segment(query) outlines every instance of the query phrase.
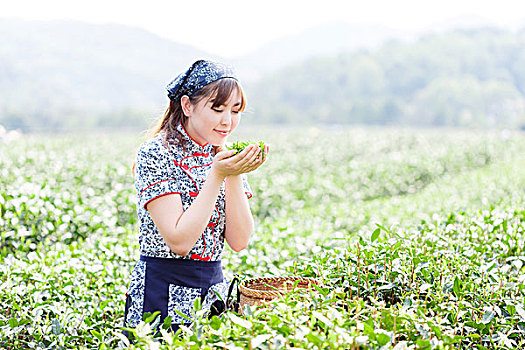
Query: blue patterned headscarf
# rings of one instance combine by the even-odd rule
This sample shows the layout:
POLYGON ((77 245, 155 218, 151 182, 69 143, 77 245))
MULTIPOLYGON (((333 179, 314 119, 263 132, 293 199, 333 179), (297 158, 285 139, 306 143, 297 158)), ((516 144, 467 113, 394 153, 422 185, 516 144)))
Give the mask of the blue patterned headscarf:
POLYGON ((172 81, 167 85, 168 97, 175 102, 180 101, 180 98, 184 95, 191 96, 192 94, 206 85, 222 78, 231 78, 238 80, 236 73, 232 67, 221 63, 205 60, 198 60, 185 72, 180 74, 172 81))

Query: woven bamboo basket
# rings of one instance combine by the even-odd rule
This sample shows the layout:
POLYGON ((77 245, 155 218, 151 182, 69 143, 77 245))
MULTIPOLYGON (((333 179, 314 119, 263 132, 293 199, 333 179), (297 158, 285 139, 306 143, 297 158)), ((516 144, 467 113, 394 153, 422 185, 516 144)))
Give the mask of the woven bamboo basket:
POLYGON ((295 287, 295 291, 300 292, 304 292, 310 289, 314 289, 313 285, 320 285, 319 281, 313 278, 299 277, 269 277, 267 278, 254 278, 241 281, 239 285, 239 291, 240 295, 239 308, 242 314, 244 305, 254 306, 255 305, 263 305, 275 299, 280 297, 285 293, 291 292, 294 288, 294 285, 297 281, 297 286, 295 287))

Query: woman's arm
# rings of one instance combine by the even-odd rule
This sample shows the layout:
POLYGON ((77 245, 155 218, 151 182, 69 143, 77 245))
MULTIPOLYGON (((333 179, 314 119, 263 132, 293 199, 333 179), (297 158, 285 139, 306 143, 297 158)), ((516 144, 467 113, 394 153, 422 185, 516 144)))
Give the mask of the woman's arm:
POLYGON ((147 207, 155 225, 168 246, 175 253, 182 256, 187 255, 191 250, 206 227, 212 214, 224 177, 218 176, 211 170, 209 175, 197 197, 186 211, 183 210, 182 201, 179 194, 172 194, 160 197, 150 202, 147 207))
MULTIPOLYGON (((229 245, 234 251, 238 252, 246 248, 249 242, 250 237, 254 230, 254 221, 244 189, 241 176, 233 176, 231 175, 226 178, 225 191, 226 202, 225 207, 226 220, 225 229, 225 238, 229 245)), ((255 152, 248 162, 252 164, 253 168, 248 171, 253 171, 263 164, 267 157, 269 152, 269 147, 266 145, 262 154, 258 146, 251 145, 247 147, 255 152)))
POLYGON ((227 176, 236 176, 256 169, 264 160, 257 160, 258 150, 254 147, 247 148, 238 155, 233 156, 234 151, 226 151, 220 152, 215 156, 212 167, 205 182, 198 195, 187 210, 183 210, 182 202, 179 194, 170 194, 155 199, 148 203, 146 208, 149 212, 157 229, 169 247, 175 254, 184 256, 189 253, 208 224, 218 197, 221 185, 227 176))
POLYGON ((234 251, 239 252, 247 247, 250 237, 254 229, 254 223, 247 197, 246 197, 242 182, 241 175, 229 176, 226 178, 225 189, 225 196, 226 200, 225 209, 226 220, 225 227, 225 237, 228 244, 234 251))

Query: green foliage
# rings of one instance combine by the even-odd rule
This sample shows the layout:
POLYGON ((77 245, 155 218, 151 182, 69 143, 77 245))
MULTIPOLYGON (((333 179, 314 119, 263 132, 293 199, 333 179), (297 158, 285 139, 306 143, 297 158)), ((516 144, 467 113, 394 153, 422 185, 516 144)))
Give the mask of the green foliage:
POLYGON ((49 138, 33 137, 0 146, 0 225, 2 250, 0 254, 0 347, 8 349, 109 349, 318 348, 365 349, 415 348, 419 349, 486 348, 512 349, 525 347, 525 172, 525 139, 523 134, 476 133, 453 130, 392 130, 365 128, 351 130, 293 129, 268 130, 258 128, 239 135, 264 139, 273 151, 265 165, 248 176, 255 196, 250 201, 257 227, 248 249, 237 254, 227 249, 222 262, 227 276, 297 275, 318 278, 323 284, 307 296, 290 293, 262 308, 244 308, 244 316, 231 313, 205 320, 198 300, 194 307, 194 323, 172 335, 167 323, 160 325, 158 315, 145 315, 144 322, 129 331, 133 344, 122 333, 124 301, 129 275, 138 256, 135 198, 130 166, 139 138, 119 135, 49 138))
POLYGON ((130 166, 136 142, 127 141, 118 148, 107 138, 98 137, 82 138, 82 144, 77 143, 82 137, 66 137, 59 139, 50 139, 45 143, 38 143, 40 137, 35 135, 26 141, 15 144, 2 145, 2 156, 0 160, 4 178, 0 183, 0 209, 2 216, 0 221, 2 250, 4 254, 12 250, 38 250, 43 246, 59 242, 68 244, 79 239, 84 238, 119 227, 131 227, 136 221, 135 200, 130 183, 132 178, 130 166), (118 161, 119 156, 125 157, 126 162, 118 161))
POLYGON ((256 142, 244 141, 236 141, 238 142, 234 142, 230 145, 227 145, 227 149, 236 151, 235 154, 237 154, 241 152, 247 147, 251 144, 255 144, 256 145, 261 149, 261 152, 264 152, 264 146, 265 146, 263 141, 256 142))

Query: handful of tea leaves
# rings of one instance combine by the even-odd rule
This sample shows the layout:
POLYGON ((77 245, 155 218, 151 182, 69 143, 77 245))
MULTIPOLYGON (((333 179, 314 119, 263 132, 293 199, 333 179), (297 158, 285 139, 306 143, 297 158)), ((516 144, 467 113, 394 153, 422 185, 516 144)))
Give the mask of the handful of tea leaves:
POLYGON ((226 146, 228 150, 236 150, 235 154, 239 153, 251 144, 254 144, 259 146, 261 150, 262 154, 264 154, 264 147, 265 145, 263 141, 256 142, 246 141, 240 141, 238 142, 234 142, 231 144, 226 146))

